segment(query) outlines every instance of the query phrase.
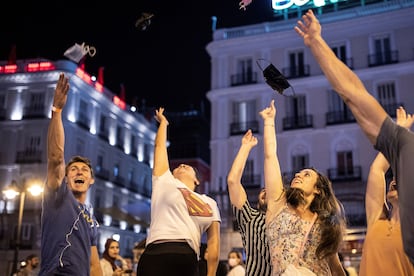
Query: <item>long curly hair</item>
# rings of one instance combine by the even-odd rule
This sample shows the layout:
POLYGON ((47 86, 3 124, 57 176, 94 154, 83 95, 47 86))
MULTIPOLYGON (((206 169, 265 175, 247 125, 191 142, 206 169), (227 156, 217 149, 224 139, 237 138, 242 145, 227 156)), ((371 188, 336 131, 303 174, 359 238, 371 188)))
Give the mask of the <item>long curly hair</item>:
MULTIPOLYGON (((317 180, 315 184, 317 190, 319 190, 319 194, 315 194, 315 196, 309 207, 310 211, 314 212, 318 214, 318 219, 321 229, 321 240, 316 250, 316 254, 318 258, 322 259, 332 254, 336 254, 338 251, 344 237, 346 226, 345 212, 342 204, 336 197, 334 193, 331 181, 324 175, 314 168, 312 166, 310 169, 317 173, 317 180)), ((288 187, 286 194, 287 202, 295 207, 306 202, 302 189, 288 187)))
POLYGON ((116 240, 111 238, 108 238, 105 243, 105 248, 102 257, 110 263, 112 267, 112 268, 114 272, 117 268, 117 264, 116 266, 115 261, 116 259, 109 256, 109 252, 108 252, 110 247, 113 242, 120 243, 116 240))

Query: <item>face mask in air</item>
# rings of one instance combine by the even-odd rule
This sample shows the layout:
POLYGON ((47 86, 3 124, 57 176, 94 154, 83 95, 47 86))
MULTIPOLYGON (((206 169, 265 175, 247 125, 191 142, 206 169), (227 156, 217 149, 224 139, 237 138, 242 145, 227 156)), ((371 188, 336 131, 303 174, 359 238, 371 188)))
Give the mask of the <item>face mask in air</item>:
POLYGON ((64 56, 77 63, 87 54, 92 57, 96 54, 96 48, 92 46, 86 45, 85 46, 85 42, 84 41, 81 45, 76 43, 71 47, 64 52, 64 56))

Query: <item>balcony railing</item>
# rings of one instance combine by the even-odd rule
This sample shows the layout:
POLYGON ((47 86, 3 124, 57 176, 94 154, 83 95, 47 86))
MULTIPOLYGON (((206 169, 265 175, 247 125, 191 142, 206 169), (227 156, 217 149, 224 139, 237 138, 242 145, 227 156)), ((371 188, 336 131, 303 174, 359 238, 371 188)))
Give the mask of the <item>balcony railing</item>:
POLYGON ((247 122, 243 122, 231 123, 230 128, 230 134, 232 135, 236 135, 243 134, 249 129, 251 129, 253 133, 258 133, 259 129, 259 125, 258 121, 249 121, 247 122))
POLYGON ((27 149, 23 151, 18 151, 16 157, 16 163, 41 163, 42 161, 42 153, 44 153, 40 150, 31 149, 27 149))
POLYGON ((385 65, 389 64, 398 63, 399 59, 398 54, 399 56, 399 52, 397 50, 395 51, 390 51, 380 52, 368 56, 368 66, 371 67, 385 65))
POLYGON ((309 128, 313 127, 313 116, 311 115, 305 115, 301 116, 287 117, 283 118, 283 130, 289 130, 305 128, 309 128))
POLYGON ((347 110, 348 111, 335 111, 327 112, 326 115, 326 123, 327 125, 331 125, 347 123, 352 123, 356 122, 356 121, 351 111, 347 110))
POLYGON ((243 185, 246 189, 251 189, 260 188, 261 184, 261 175, 259 174, 251 174, 247 175, 243 175, 241 181, 243 185))
POLYGON ((285 77, 289 79, 294 78, 305 77, 310 76, 310 66, 308 65, 304 65, 302 66, 286 67, 282 69, 282 73, 285 77))
POLYGON ((95 171, 96 178, 97 177, 103 180, 109 180, 109 170, 102 168, 96 168, 95 171))
POLYGON ((328 178, 332 181, 344 181, 357 180, 361 180, 361 170, 362 172, 361 166, 352 166, 354 167, 342 168, 332 168, 328 169, 328 178))
POLYGON ((257 83, 257 72, 250 72, 252 73, 236 74, 232 75, 231 78, 231 86, 236 86, 240 85, 253 84, 257 83))
POLYGON ((24 107, 24 113, 23 118, 26 119, 30 119, 45 118, 46 116, 45 111, 45 107, 44 105, 38 106, 38 105, 36 106, 28 106, 24 107))

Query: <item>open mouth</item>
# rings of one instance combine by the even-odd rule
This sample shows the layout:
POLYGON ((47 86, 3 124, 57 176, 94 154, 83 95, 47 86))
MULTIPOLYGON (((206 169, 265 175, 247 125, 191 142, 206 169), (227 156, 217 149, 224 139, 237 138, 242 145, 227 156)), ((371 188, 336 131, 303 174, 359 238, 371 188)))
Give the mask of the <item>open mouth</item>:
POLYGON ((80 179, 77 179, 73 182, 76 184, 84 184, 84 180, 80 179))

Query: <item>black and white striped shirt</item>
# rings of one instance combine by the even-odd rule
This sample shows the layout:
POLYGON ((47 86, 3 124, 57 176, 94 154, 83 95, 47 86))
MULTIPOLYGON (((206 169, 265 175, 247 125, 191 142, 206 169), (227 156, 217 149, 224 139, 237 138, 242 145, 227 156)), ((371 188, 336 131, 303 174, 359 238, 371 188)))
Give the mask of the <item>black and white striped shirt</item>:
POLYGON ((233 212, 237 221, 242 240, 246 253, 246 276, 267 276, 271 275, 271 268, 270 253, 269 251, 265 228, 265 214, 251 207, 247 199, 241 210, 233 206, 233 212))

